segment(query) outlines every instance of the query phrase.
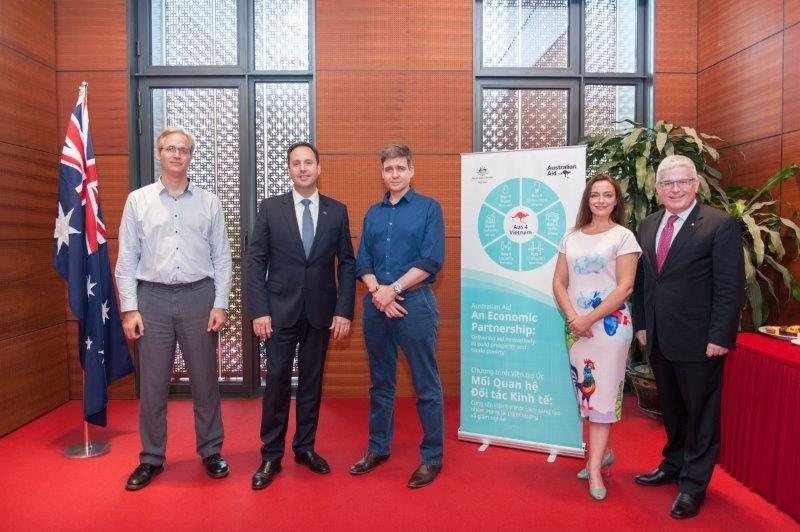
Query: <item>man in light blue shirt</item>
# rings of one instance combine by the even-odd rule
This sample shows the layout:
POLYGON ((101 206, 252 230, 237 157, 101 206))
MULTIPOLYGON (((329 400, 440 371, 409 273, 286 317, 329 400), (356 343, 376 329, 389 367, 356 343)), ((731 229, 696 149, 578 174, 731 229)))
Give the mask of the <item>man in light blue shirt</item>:
POLYGON ((187 176, 195 145, 193 137, 180 127, 166 128, 158 137, 156 153, 162 168, 160 180, 129 193, 119 229, 119 252, 115 275, 119 289, 124 330, 127 338, 136 341, 139 365, 141 454, 139 464, 126 483, 126 490, 138 490, 149 484, 153 477, 163 471, 166 446, 166 410, 176 342, 180 344, 190 377, 195 419, 196 447, 209 476, 220 479, 228 474, 228 465, 220 454, 223 438, 216 354, 218 332, 225 322, 231 283, 231 252, 221 204, 217 196, 196 186, 187 176))

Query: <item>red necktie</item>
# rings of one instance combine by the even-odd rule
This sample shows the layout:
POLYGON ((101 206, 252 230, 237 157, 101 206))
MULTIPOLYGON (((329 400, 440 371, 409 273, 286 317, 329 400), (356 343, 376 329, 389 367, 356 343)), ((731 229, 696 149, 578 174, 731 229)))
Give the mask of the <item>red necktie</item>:
POLYGON ((674 223, 678 220, 679 216, 673 214, 668 218, 667 222, 660 235, 656 251, 657 269, 659 273, 662 269, 670 248, 674 231, 674 223))

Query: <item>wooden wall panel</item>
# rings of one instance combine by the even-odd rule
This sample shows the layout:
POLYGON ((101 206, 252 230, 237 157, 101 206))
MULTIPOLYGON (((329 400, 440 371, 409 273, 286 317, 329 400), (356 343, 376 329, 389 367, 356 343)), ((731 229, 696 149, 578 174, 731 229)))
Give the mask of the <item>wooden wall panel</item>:
MULTIPOLYGON (((386 190, 381 177, 378 151, 373 155, 325 155, 321 158, 322 174, 320 180, 320 189, 324 193, 347 204, 350 220, 352 236, 357 237, 361 234, 363 218, 368 208, 381 200, 386 190)), ((460 157, 456 155, 420 155, 413 158, 415 172, 411 186, 421 193, 437 199, 441 204, 444 216, 447 236, 460 236, 460 157)))
POLYGON ((782 30, 783 25, 783 0, 763 0, 756 2, 749 0, 704 0, 699 2, 698 29, 698 69, 702 70, 782 30))
POLYGON ((129 161, 127 156, 96 156, 96 163, 100 194, 100 200, 108 237, 117 238, 119 225, 127 196, 130 190, 129 173, 129 161))
POLYGON ((53 153, 57 153, 55 89, 55 73, 51 68, 8 47, 0 45, 0 103, 0 141, 53 153))
POLYGON ((66 316, 65 307, 64 282, 52 267, 53 244, 51 240, 28 241, 24 240, 0 241, 0 338, 5 339, 53 326, 64 321, 66 316))
POLYGON ((697 73, 697 0, 672 0, 667 2, 663 1, 655 2, 655 72, 697 73))
POLYGON ((678 125, 694 126, 697 122, 697 74, 671 73, 657 73, 654 78, 654 117, 655 121, 661 120, 678 125))
MULTIPOLYGON (((738 149, 730 148, 721 151, 721 159, 719 167, 723 174, 723 185, 744 185, 757 189, 761 187, 766 180, 781 168, 781 135, 739 145, 738 149)), ((776 188, 773 192, 780 190, 776 188)))
POLYGON ((67 375, 67 360, 65 344, 65 325, 62 323, 51 327, 0 341, 0 436, 1 436, 63 403, 69 399, 67 375))
POLYGON ((719 136, 731 143, 740 143, 781 133, 782 35, 776 35, 718 64, 699 73, 698 108, 698 122, 701 131, 719 136))
POLYGON ((799 22, 800 22, 800 0, 784 0, 784 26, 788 27, 799 22))
MULTIPOLYGON (((342 343, 331 342, 326 364, 323 385, 323 395, 329 397, 367 397, 370 384, 368 359, 364 343, 360 320, 353 324, 351 336, 342 343)), ((437 360, 445 396, 458 396, 460 387, 460 328, 458 319, 442 319, 439 329, 437 345, 437 360)), ((404 397, 415 395, 410 377, 410 372, 401 351, 399 357, 397 380, 397 396, 404 397)))
POLYGON ((58 40, 56 56, 57 71, 77 70, 127 70, 127 24, 125 0, 56 0, 55 5, 55 27, 58 40))
MULTIPOLYGON (((783 135, 782 140, 782 168, 794 163, 800 165, 800 130, 783 135)), ((794 177, 782 183, 782 192, 781 197, 783 201, 792 205, 796 211, 800 213, 800 177, 794 177)), ((785 205, 782 214, 786 215, 790 215, 792 211, 787 211, 785 205)), ((800 315, 800 305, 798 305, 798 315, 800 315)))
POLYGON ((13 239, 47 239, 49 243, 53 237, 57 198, 58 164, 58 156, 38 150, 20 147, 0 142, 0 166, 3 178, 0 196, 0 240, 13 239))
POLYGON ((453 70, 472 71, 472 0, 462 0, 443 2, 432 2, 425 0, 398 2, 390 0, 357 0, 346 2, 317 2, 316 7, 316 20, 325 22, 317 24, 317 70, 433 70, 440 71, 453 70))
POLYGON ((34 2, 22 0, 2 0, 2 14, 0 18, 0 44, 4 44, 25 55, 50 67, 54 68, 55 60, 54 7, 52 0, 45 0, 34 2))
POLYGON ((786 132, 800 129, 800 24, 796 24, 784 31, 783 54, 784 67, 783 76, 783 131, 786 132))
POLYGON ((465 72, 446 72, 398 71, 382 75, 366 72, 319 72, 317 80, 317 124, 319 149, 326 154, 377 153, 390 142, 404 142, 417 154, 455 154, 471 151, 472 139, 472 74, 465 72), (391 76, 391 82, 386 82, 386 76, 391 76))
MULTIPOLYGON (((787 166, 792 163, 798 164, 800 167, 800 130, 783 135, 782 162, 783 167, 787 166)), ((800 208, 800 203, 798 203, 798 208, 800 208)))
POLYGON ((116 72, 57 72, 58 100, 58 130, 62 136, 61 141, 66 130, 66 124, 77 100, 79 86, 82 81, 89 82, 89 104, 90 124, 94 148, 96 155, 127 155, 129 150, 128 109, 128 74, 124 71, 116 72))

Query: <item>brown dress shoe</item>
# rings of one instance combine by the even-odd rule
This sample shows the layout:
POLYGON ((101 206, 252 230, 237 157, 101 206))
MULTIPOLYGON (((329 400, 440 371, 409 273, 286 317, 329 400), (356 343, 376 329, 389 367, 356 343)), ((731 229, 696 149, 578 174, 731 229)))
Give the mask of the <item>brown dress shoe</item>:
POLYGON ((252 478, 252 490, 260 490, 265 488, 272 482, 274 478, 281 470, 281 465, 280 461, 262 461, 261 465, 254 474, 252 478))
POLYGON ((434 480, 440 472, 442 467, 441 465, 435 465, 421 464, 412 475, 407 484, 409 488, 420 488, 428 485, 434 481, 434 480))
POLYGON ((375 469, 379 465, 388 460, 390 455, 379 455, 369 452, 357 462, 350 467, 349 472, 354 475, 361 475, 369 472, 375 469))
POLYGON ((148 485, 152 480, 153 478, 164 470, 163 465, 154 465, 145 463, 141 463, 129 477, 125 486, 125 489, 129 491, 133 491, 141 489, 148 485))

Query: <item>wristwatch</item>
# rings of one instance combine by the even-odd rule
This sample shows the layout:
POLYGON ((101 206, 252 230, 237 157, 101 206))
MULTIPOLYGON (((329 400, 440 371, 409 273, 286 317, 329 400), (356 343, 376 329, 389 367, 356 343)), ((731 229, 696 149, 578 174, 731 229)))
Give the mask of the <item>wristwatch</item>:
POLYGON ((393 291, 398 295, 402 293, 403 288, 401 284, 399 282, 395 282, 393 286, 392 287, 393 291))

